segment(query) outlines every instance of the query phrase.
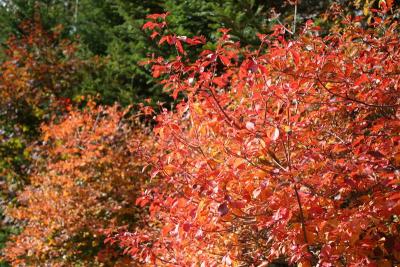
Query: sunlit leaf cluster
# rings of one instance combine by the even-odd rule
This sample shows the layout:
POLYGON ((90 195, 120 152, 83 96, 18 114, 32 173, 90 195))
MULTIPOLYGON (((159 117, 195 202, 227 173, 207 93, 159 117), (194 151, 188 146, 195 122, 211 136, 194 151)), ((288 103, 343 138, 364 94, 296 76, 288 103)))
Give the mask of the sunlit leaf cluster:
POLYGON ((137 209, 134 205, 135 198, 140 194, 141 187, 144 183, 144 176, 142 172, 143 158, 143 150, 149 140, 144 134, 138 131, 139 125, 127 112, 117 106, 109 107, 97 106, 90 101, 84 110, 74 109, 64 116, 42 127, 41 145, 34 148, 35 170, 30 176, 30 183, 18 197, 18 207, 7 209, 7 215, 24 222, 22 233, 12 238, 5 250, 5 256, 14 266, 35 265, 68 266, 72 263, 89 264, 109 264, 118 262, 128 264, 129 258, 121 257, 121 251, 102 245, 108 230, 123 226, 129 230, 138 220, 137 209))
POLYGON ((129 233, 123 232, 115 237, 135 259, 141 260, 143 264, 166 266, 265 266, 269 263, 299 264, 305 266, 392 266, 400 262, 399 244, 400 186, 400 103, 399 34, 397 20, 392 20, 388 8, 383 5, 366 26, 358 22, 364 18, 348 16, 341 21, 341 29, 322 37, 319 29, 310 20, 304 25, 296 38, 288 38, 288 30, 279 24, 271 35, 259 35, 260 47, 254 50, 230 40, 229 30, 221 28, 219 41, 213 50, 204 50, 192 61, 185 56, 191 47, 205 42, 202 37, 189 37, 163 33, 167 26, 166 14, 152 14, 144 26, 161 45, 169 44, 175 56, 171 58, 154 57, 149 60, 155 77, 163 77, 164 88, 181 101, 173 112, 164 108, 156 118, 156 151, 151 159, 153 183, 136 202, 149 208, 149 226, 129 233))

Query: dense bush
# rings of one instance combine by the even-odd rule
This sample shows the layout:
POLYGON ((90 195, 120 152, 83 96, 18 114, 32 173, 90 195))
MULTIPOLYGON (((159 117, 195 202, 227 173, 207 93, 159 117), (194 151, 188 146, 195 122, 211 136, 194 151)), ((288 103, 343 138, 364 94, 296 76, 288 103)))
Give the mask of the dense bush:
POLYGON ((23 222, 23 231, 19 235, 12 238, 5 250, 5 257, 14 265, 19 266, 23 265, 36 266, 40 265, 67 266, 72 263, 86 266, 96 264, 129 263, 129 258, 119 257, 119 251, 103 245, 104 231, 123 225, 128 229, 138 221, 137 209, 132 205, 144 182, 142 171, 143 160, 141 153, 149 139, 139 129, 134 120, 126 115, 127 110, 122 110, 116 106, 110 107, 96 107, 91 101, 84 110, 74 109, 61 119, 43 127, 42 144, 34 148, 34 171, 29 177, 30 183, 18 197, 18 206, 7 211, 8 215, 23 222))
POLYGON ((1 238, 0 247, 8 233, 17 231, 18 225, 8 218, 3 216, 3 208, 13 201, 17 192, 27 183, 30 170, 31 155, 29 146, 37 140, 39 133, 39 124, 49 119, 51 115, 64 112, 70 98, 61 97, 73 95, 73 89, 80 83, 81 73, 87 64, 76 56, 76 45, 69 41, 60 37, 60 28, 48 32, 44 31, 39 21, 26 21, 20 25, 21 36, 11 36, 6 43, 5 57, 0 66, 0 189, 1 238))
POLYGON ((128 249, 128 253, 145 264, 172 266, 232 266, 264 266, 271 262, 312 266, 392 266, 400 263, 399 243, 400 195, 400 139, 399 64, 400 60, 398 23, 390 14, 391 7, 382 2, 380 10, 372 10, 374 18, 344 17, 339 28, 334 29, 325 37, 320 37, 320 29, 309 20, 302 28, 298 38, 288 39, 288 30, 279 25, 271 35, 258 35, 261 43, 258 49, 241 48, 238 42, 231 41, 229 30, 223 29, 215 50, 204 50, 192 61, 185 56, 188 49, 205 41, 201 38, 164 34, 166 14, 153 14, 144 26, 160 35, 159 44, 170 44, 176 56, 171 58, 155 57, 149 61, 155 77, 163 77, 163 85, 175 98, 180 95, 183 99, 174 111, 163 110, 157 117, 157 125, 154 130, 157 136, 156 151, 151 161, 153 183, 136 202, 140 205, 149 207, 148 226, 129 233, 123 232, 113 240, 128 249))
POLYGON ((84 66, 84 62, 75 56, 76 46, 67 40, 60 38, 59 31, 45 32, 39 22, 27 21, 20 25, 24 35, 20 37, 13 36, 9 38, 5 52, 7 57, 0 66, 0 131, 0 175, 8 180, 17 180, 26 173, 26 159, 27 154, 23 152, 26 145, 33 140, 38 133, 38 127, 41 122, 49 118, 52 113, 63 111, 66 99, 60 97, 71 95, 72 88, 76 87, 80 79, 80 72, 84 66))

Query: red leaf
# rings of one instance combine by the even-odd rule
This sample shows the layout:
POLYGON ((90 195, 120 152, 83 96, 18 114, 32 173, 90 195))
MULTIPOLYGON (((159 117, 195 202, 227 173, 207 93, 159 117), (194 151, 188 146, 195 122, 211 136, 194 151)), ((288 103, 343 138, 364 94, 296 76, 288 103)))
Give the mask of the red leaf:
POLYGON ((175 44, 175 45, 177 49, 180 54, 185 54, 185 52, 180 41, 178 39, 175 44))
POLYGON ((159 35, 159 33, 155 31, 151 34, 150 38, 151 36, 151 39, 155 39, 154 38, 159 35))
POLYGON ((145 23, 142 27, 143 31, 144 29, 148 29, 152 30, 157 27, 158 28, 160 28, 160 24, 149 21, 145 23))
POLYGON ((268 70, 265 66, 261 65, 258 65, 259 68, 262 74, 267 75, 269 74, 268 70))
POLYGON ((171 35, 164 35, 166 36, 162 36, 161 39, 160 39, 158 44, 160 45, 164 43, 166 40, 168 44, 171 44, 171 39, 172 39, 171 35))
POLYGON ((366 74, 362 74, 355 82, 354 84, 357 86, 362 84, 363 83, 368 81, 369 80, 367 75, 366 74))
POLYGON ((221 61, 225 66, 229 66, 230 65, 230 61, 229 58, 225 57, 227 56, 219 55, 219 57, 221 61))
POLYGON ((145 17, 148 19, 157 20, 158 18, 165 19, 168 15, 170 13, 166 12, 168 13, 164 13, 158 14, 159 13, 150 14, 145 17))
POLYGON ((293 58, 295 65, 298 65, 300 62, 300 57, 298 52, 293 50, 290 51, 293 57, 293 58))
POLYGON ((325 64, 324 65, 321 70, 322 70, 322 72, 326 73, 330 73, 335 71, 336 69, 336 65, 334 64, 330 61, 329 61, 325 64))
POLYGON ((191 227, 191 224, 186 222, 186 223, 183 224, 183 229, 185 232, 189 232, 191 227))
POLYGON ((199 36, 201 37, 187 38, 186 38, 185 42, 190 45, 194 45, 203 44, 207 41, 206 40, 204 36, 199 36))
POLYGON ((225 87, 227 83, 227 82, 224 78, 220 77, 215 77, 213 80, 214 83, 219 87, 225 87))

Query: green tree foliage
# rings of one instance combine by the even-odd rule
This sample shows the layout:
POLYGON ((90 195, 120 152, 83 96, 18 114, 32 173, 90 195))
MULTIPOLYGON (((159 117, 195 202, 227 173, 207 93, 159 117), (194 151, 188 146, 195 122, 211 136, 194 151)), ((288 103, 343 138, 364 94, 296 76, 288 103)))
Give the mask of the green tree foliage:
MULTIPOLYGON (((157 81, 150 75, 150 71, 138 63, 153 53, 166 55, 166 52, 156 46, 141 27, 147 14, 154 13, 169 12, 169 26, 171 31, 183 36, 204 35, 211 41, 217 40, 216 31, 220 27, 232 29, 231 34, 234 40, 240 40, 243 44, 252 45, 257 43, 256 33, 270 32, 273 25, 281 23, 289 28, 293 28, 294 5, 280 1, 240 0, 219 0, 215 1, 195 0, 165 0, 159 1, 119 0, 115 1, 105 0, 5 0, 0 11, 2 15, 0 23, 3 27, 1 34, 3 39, 10 32, 20 34, 17 26, 23 20, 37 16, 41 18, 45 29, 50 29, 59 24, 64 25, 64 37, 78 39, 80 46, 80 53, 82 57, 89 58, 95 55, 99 56, 98 64, 100 68, 97 73, 92 73, 84 78, 79 93, 101 94, 103 103, 111 104, 116 101, 126 104, 140 101, 144 98, 151 97, 161 100, 166 100, 167 96, 161 92, 161 87, 157 85, 157 81)), ((299 24, 310 17, 315 18, 325 9, 331 1, 303 0, 297 7, 297 16, 299 24)))

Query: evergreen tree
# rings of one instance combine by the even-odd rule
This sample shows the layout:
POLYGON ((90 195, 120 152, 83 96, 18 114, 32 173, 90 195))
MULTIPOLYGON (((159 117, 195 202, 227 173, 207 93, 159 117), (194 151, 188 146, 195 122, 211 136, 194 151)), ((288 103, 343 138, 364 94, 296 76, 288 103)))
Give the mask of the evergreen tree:
MULTIPOLYGON (((125 104, 139 101, 150 96, 156 99, 167 100, 165 96, 147 69, 138 64, 154 52, 163 54, 162 48, 156 46, 141 28, 147 14, 153 13, 170 12, 169 21, 170 30, 180 35, 190 36, 202 34, 212 42, 216 39, 216 30, 221 27, 230 29, 233 39, 240 40, 243 45, 257 45, 256 32, 264 33, 270 31, 273 24, 282 23, 291 29, 293 25, 294 6, 280 1, 240 0, 219 0, 211 2, 203 0, 168 0, 154 1, 122 0, 113 1, 109 0, 5 0, 0 8, 1 20, 0 40, 4 45, 4 41, 10 33, 21 34, 18 25, 23 21, 35 17, 40 17, 45 29, 50 29, 61 23, 64 28, 63 36, 80 41, 80 57, 87 58, 98 56, 97 71, 87 73, 81 85, 74 89, 74 94, 100 94, 104 103, 113 104, 116 100, 125 104)), ((297 7, 297 19, 299 23, 311 17, 316 18, 328 5, 332 1, 304 0, 297 7)))

